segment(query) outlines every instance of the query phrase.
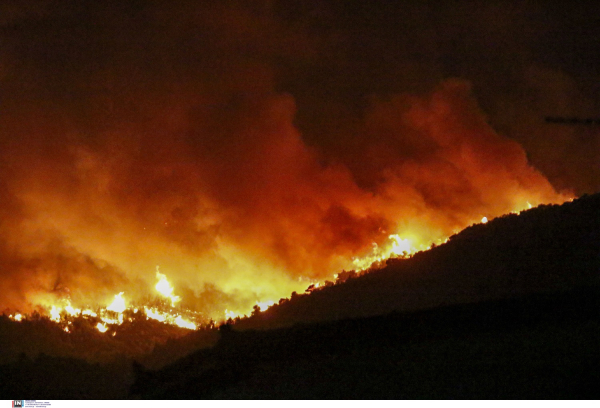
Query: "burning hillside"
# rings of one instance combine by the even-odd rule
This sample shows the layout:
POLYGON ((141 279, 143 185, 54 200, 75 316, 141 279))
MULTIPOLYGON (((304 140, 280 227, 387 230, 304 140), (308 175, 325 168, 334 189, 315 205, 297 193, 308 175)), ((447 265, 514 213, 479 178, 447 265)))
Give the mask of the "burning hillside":
MULTIPOLYGON (((341 164, 321 164, 317 152, 305 145, 293 124, 293 105, 290 97, 266 97, 259 101, 245 101, 220 130, 214 122, 208 131, 186 106, 169 120, 155 111, 140 129, 118 129, 98 133, 94 140, 74 137, 67 128, 58 130, 42 116, 35 126, 5 127, 15 139, 28 134, 27 146, 9 142, 3 150, 5 166, 3 174, 3 241, 0 253, 5 265, 2 306, 12 312, 28 313, 40 306, 83 309, 83 305, 107 305, 122 291, 133 305, 153 293, 153 271, 158 264, 179 291, 180 306, 218 321, 229 312, 247 314, 255 303, 272 303, 344 269, 363 269, 393 253, 421 251, 484 217, 491 218, 542 203, 564 202, 568 197, 556 193, 544 177, 528 164, 521 146, 495 133, 482 118, 464 83, 449 82, 427 97, 378 103, 364 130, 390 139, 382 147, 381 140, 365 152, 364 161, 375 157, 379 168, 368 186, 359 186, 350 170, 341 164), (210 139, 218 129, 221 142, 210 139)), ((149 317, 157 312, 146 310, 149 317)))
POLYGON ((369 91, 351 103, 360 105, 347 116, 327 111, 314 115, 321 127, 307 126, 307 97, 293 80, 295 67, 324 57, 320 34, 315 37, 300 26, 290 30, 282 6, 200 5, 190 2, 176 10, 166 5, 135 6, 124 1, 53 10, 42 5, 20 8, 18 2, 6 10, 1 34, 5 44, 0 80, 3 99, 0 122, 0 309, 15 318, 36 312, 60 322, 68 331, 70 316, 88 317, 98 331, 107 331, 139 312, 148 318, 190 328, 252 312, 254 304, 263 309, 313 284, 320 284, 344 270, 364 269, 393 255, 410 254, 440 243, 469 225, 541 204, 564 202, 575 194, 559 191, 528 161, 528 154, 518 142, 495 131, 479 106, 469 81, 442 76, 424 87, 369 91))
MULTIPOLYGON (((600 194, 559 205, 546 205, 477 224, 450 238, 447 243, 409 257, 395 257, 369 271, 340 273, 334 282, 278 303, 264 312, 221 326, 192 331, 147 318, 142 311, 130 315, 125 295, 117 295, 104 311, 122 314, 124 323, 110 325, 107 333, 100 333, 89 316, 64 314, 60 324, 36 314, 13 321, 0 316, 0 377, 3 391, 18 389, 33 396, 29 383, 20 380, 35 377, 34 389, 39 395, 128 396, 158 397, 171 393, 198 398, 232 395, 229 387, 237 387, 249 395, 300 395, 306 381, 310 384, 316 372, 335 380, 318 385, 318 395, 418 395, 431 392, 432 382, 428 366, 465 367, 459 378, 466 387, 436 388, 434 395, 489 395, 500 390, 505 395, 544 395, 540 384, 560 382, 564 387, 552 387, 552 395, 597 395, 596 380, 583 374, 588 366, 596 370, 598 323, 598 267, 600 194), (486 384, 490 365, 510 372, 516 387, 498 389, 494 382, 481 389, 476 384, 486 384), (357 391, 345 389, 364 373, 365 366, 377 374, 357 391), (377 388, 381 380, 393 383, 398 379, 411 379, 410 386, 377 388), (307 376, 295 372, 305 365, 320 367, 307 376), (554 355, 567 356, 567 361, 555 361, 554 355), (84 375, 71 381, 73 370, 84 375), (533 385, 517 386, 528 382, 515 379, 529 378, 533 385), (548 365, 559 369, 537 371, 548 365), (491 353, 492 362, 481 365, 491 353), (146 366, 130 363, 132 358, 146 366)), ((168 310, 178 293, 157 270, 157 286, 166 290, 158 300, 168 310)))
POLYGON ((457 304, 466 304, 491 300, 513 298, 538 293, 554 293, 600 286, 600 233, 600 193, 557 205, 544 205, 516 214, 509 214, 484 223, 476 224, 449 238, 447 243, 409 257, 391 258, 360 274, 353 271, 341 273, 336 281, 305 294, 295 294, 290 301, 281 303, 262 313, 236 323, 235 330, 244 330, 252 328, 283 327, 307 323, 377 316, 399 311, 404 312, 457 304))
MULTIPOLYGON (((416 308, 513 294, 514 287, 524 293, 545 283, 555 288, 568 281, 564 259, 578 259, 577 249, 556 263, 535 260, 534 270, 549 269, 555 277, 524 275, 536 244, 545 244, 544 260, 562 252, 551 238, 523 228, 496 242, 484 239, 485 249, 456 242, 484 237, 516 213, 536 214, 548 205, 565 204, 600 189, 600 136, 596 127, 544 118, 597 117, 600 56, 592 39, 600 35, 593 5, 570 6, 568 11, 535 3, 430 4, 425 2, 295 0, 142 2, 134 0, 64 2, 15 0, 0 3, 0 315, 6 333, 50 328, 58 356, 73 356, 89 340, 99 345, 97 355, 142 355, 172 337, 217 336, 217 326, 232 319, 250 327, 271 315, 271 325, 382 313, 390 308, 416 308), (492 254, 496 264, 480 273, 484 252, 492 254), (470 261, 465 273, 453 268, 464 260, 470 261)), ((587 256, 596 249, 579 239, 577 245, 587 256)), ((0 336, 6 347, 18 342, 0 336)), ((558 239, 567 248, 573 243, 558 239)))
MULTIPOLYGON (((49 315, 50 319, 60 325, 65 332, 70 332, 74 319, 81 318, 89 320, 99 332, 104 333, 113 328, 122 325, 126 320, 131 322, 136 318, 143 317, 187 329, 194 330, 198 327, 198 322, 206 323, 207 319, 200 314, 187 310, 176 309, 176 305, 181 299, 173 294, 173 290, 165 276, 159 272, 157 267, 157 279, 156 290, 163 299, 156 298, 145 305, 128 305, 123 292, 118 293, 108 306, 92 309, 86 309, 76 308, 71 305, 71 301, 67 298, 60 299, 57 303, 43 309, 41 313, 49 315)), ((20 321, 25 317, 20 313, 8 315, 11 320, 20 321)), ((116 335, 115 330, 111 334, 116 335)))

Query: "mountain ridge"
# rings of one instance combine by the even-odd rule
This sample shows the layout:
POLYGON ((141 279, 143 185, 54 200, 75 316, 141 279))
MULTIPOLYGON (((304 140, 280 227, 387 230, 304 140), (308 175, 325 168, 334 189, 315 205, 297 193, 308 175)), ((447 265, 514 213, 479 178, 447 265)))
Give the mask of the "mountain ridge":
POLYGON ((321 321, 370 316, 397 311, 417 310, 459 303, 469 303, 539 292, 568 290, 580 285, 600 285, 600 193, 558 205, 543 205, 518 214, 510 214, 491 220, 485 224, 475 224, 448 239, 447 243, 416 254, 408 259, 389 259, 386 266, 347 280, 344 284, 327 287, 312 292, 308 295, 298 295, 248 319, 241 320, 238 329, 287 326, 299 322, 321 321))

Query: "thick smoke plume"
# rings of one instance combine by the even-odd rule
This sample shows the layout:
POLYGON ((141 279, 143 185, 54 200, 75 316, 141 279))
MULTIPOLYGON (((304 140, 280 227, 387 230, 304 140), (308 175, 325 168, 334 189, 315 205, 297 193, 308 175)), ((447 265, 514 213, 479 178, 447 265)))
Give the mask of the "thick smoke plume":
POLYGON ((206 6, 142 6, 127 2, 92 2, 77 9, 61 9, 62 3, 42 3, 5 10, 2 35, 6 41, 0 75, 3 102, 0 118, 0 309, 27 311, 65 296, 80 304, 105 303, 118 291, 138 300, 151 293, 158 264, 186 305, 212 316, 222 316, 223 309, 246 310, 257 301, 287 296, 294 290, 303 290, 311 280, 330 278, 333 273, 353 267, 352 259, 370 254, 374 244, 382 246, 393 233, 426 246, 480 220, 541 203, 564 201, 544 176, 532 167, 523 148, 514 140, 496 133, 489 125, 466 80, 446 79, 427 92, 385 94, 370 97, 359 115, 346 119, 344 130, 321 127, 322 145, 312 129, 310 144, 297 123, 299 106, 292 88, 283 89, 281 66, 312 62, 323 49, 307 27, 283 24, 272 4, 251 8, 235 4, 206 6), (330 149, 333 138, 342 149, 330 149))

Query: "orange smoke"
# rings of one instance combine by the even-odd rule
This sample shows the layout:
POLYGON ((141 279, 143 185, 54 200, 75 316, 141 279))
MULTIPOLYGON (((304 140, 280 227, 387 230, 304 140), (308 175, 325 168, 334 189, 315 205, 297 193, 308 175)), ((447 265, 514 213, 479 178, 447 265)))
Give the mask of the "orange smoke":
POLYGON ((201 104, 184 98, 177 104, 146 107, 144 118, 128 122, 125 116, 104 129, 81 135, 66 121, 55 119, 50 111, 36 112, 36 118, 5 119, 0 186, 0 258, 2 265, 0 307, 24 311, 68 297, 77 305, 109 304, 115 293, 124 292, 140 299, 154 291, 157 264, 170 277, 183 305, 219 319, 226 310, 251 310, 252 304, 275 301, 343 269, 356 268, 358 259, 374 255, 374 248, 400 252, 397 248, 424 249, 475 222, 542 203, 561 202, 568 197, 556 193, 547 180, 529 164, 522 148, 515 142, 494 132, 486 122, 465 82, 449 80, 427 96, 400 96, 373 102, 359 128, 360 141, 335 160, 306 145, 294 124, 295 104, 291 95, 267 93, 248 97, 222 106, 201 104))

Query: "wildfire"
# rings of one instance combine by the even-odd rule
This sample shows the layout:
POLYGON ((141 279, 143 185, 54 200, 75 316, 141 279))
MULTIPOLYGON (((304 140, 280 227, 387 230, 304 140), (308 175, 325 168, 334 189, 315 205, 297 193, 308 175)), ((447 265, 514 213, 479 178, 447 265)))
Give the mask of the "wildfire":
MULTIPOLYGON (((392 234, 388 236, 388 240, 381 246, 376 243, 372 243, 372 249, 371 253, 359 258, 354 258, 352 262, 354 266, 359 272, 370 268, 392 257, 397 257, 408 258, 420 251, 430 250, 432 246, 442 244, 448 241, 448 237, 433 239, 427 239, 416 231, 410 231, 403 237, 399 234, 392 234)), ((519 214, 523 211, 535 207, 528 201, 524 205, 520 205, 514 210, 510 212, 513 214, 519 214)), ((487 216, 483 216, 479 222, 485 224, 490 220, 487 216)), ((337 274, 334 274, 334 279, 337 279, 337 274)))
MULTIPOLYGON (((270 308, 272 306, 276 304, 277 302, 273 300, 266 300, 264 301, 256 301, 255 305, 251 308, 247 310, 243 311, 232 311, 227 309, 226 308, 224 312, 225 320, 239 318, 248 316, 252 314, 254 310, 258 309, 258 311, 263 312, 270 308)), ((320 283, 316 282, 318 283, 311 285, 312 286, 318 287, 320 283)))
POLYGON ((396 234, 388 236, 392 241, 392 247, 390 252, 397 255, 401 255, 404 253, 410 254, 415 252, 415 249, 409 239, 403 239, 396 234))
POLYGON ((268 301, 258 302, 256 304, 260 311, 264 311, 276 303, 275 301, 271 300, 266 300, 268 301))
POLYGON ((373 265, 383 261, 393 256, 398 257, 409 257, 419 251, 429 249, 432 245, 421 245, 417 248, 409 238, 403 238, 398 234, 393 234, 388 236, 388 240, 384 246, 380 246, 375 243, 372 244, 373 248, 371 254, 361 258, 357 258, 353 259, 354 266, 359 270, 364 270, 369 268, 373 265))
POLYGON ((224 314, 226 319, 234 319, 239 316, 241 316, 240 314, 232 311, 230 311, 227 309, 226 308, 224 314))
POLYGON ((156 308, 143 307, 147 318, 153 319, 161 322, 169 324, 174 325, 192 330, 196 330, 198 326, 189 320, 185 319, 179 314, 175 315, 167 312, 162 312, 156 308))
POLYGON ((23 317, 21 313, 17 313, 14 315, 9 315, 9 318, 15 321, 20 321, 24 318, 23 317))
POLYGON ((61 318, 60 313, 61 310, 57 307, 58 306, 52 305, 50 312, 50 319, 56 322, 60 322, 61 318))
MULTIPOLYGON (((75 307, 68 298, 46 306, 46 313, 51 320, 59 324, 65 332, 72 332, 74 318, 83 318, 89 320, 99 333, 107 333, 110 329, 113 336, 120 325, 127 321, 131 322, 141 314, 142 318, 149 319, 191 330, 195 330, 199 328, 198 313, 175 307, 182 299, 174 294, 175 290, 165 274, 161 274, 157 265, 156 270, 157 282, 154 287, 160 297, 168 301, 150 305, 136 304, 126 299, 125 292, 118 292, 107 306, 94 309, 75 307)), ((402 236, 398 234, 389 235, 387 241, 380 245, 374 242, 371 253, 363 257, 353 259, 352 262, 358 272, 378 266, 383 261, 391 257, 409 258, 417 252, 430 249, 434 243, 441 244, 448 241, 448 238, 428 242, 413 231, 402 236)), ((236 311, 224 309, 224 320, 248 316, 258 311, 263 312, 278 302, 272 300, 257 300, 253 307, 246 310, 236 311)), ((306 292, 310 293, 325 285, 321 282, 312 281, 306 292)), ((17 313, 8 317, 15 321, 21 321, 28 316, 17 313)), ((523 208, 512 212, 518 214, 524 209, 533 207, 528 201, 523 208)), ((480 221, 484 224, 490 221, 485 215, 480 221)), ((339 276, 336 272, 333 276, 335 282, 339 276)))
MULTIPOLYGON (((71 332, 71 327, 75 318, 82 318, 90 320, 94 323, 94 327, 101 333, 106 333, 111 326, 117 326, 123 324, 125 320, 125 315, 132 316, 143 310, 146 318, 187 329, 194 330, 198 329, 198 324, 194 322, 192 318, 183 317, 183 311, 164 310, 157 307, 142 306, 138 308, 128 304, 123 292, 119 292, 107 306, 98 308, 94 310, 74 307, 69 299, 62 299, 48 306, 47 312, 49 319, 59 324, 65 332, 71 332)), ((173 294, 174 290, 164 274, 159 273, 157 268, 157 276, 158 282, 155 287, 160 295, 169 299, 172 307, 181 299, 173 294)), ((21 313, 9 316, 10 320, 21 321, 25 318, 21 313)), ((184 311, 191 316, 195 316, 192 311, 184 311)), ((127 321, 134 321, 130 316, 127 321)))

